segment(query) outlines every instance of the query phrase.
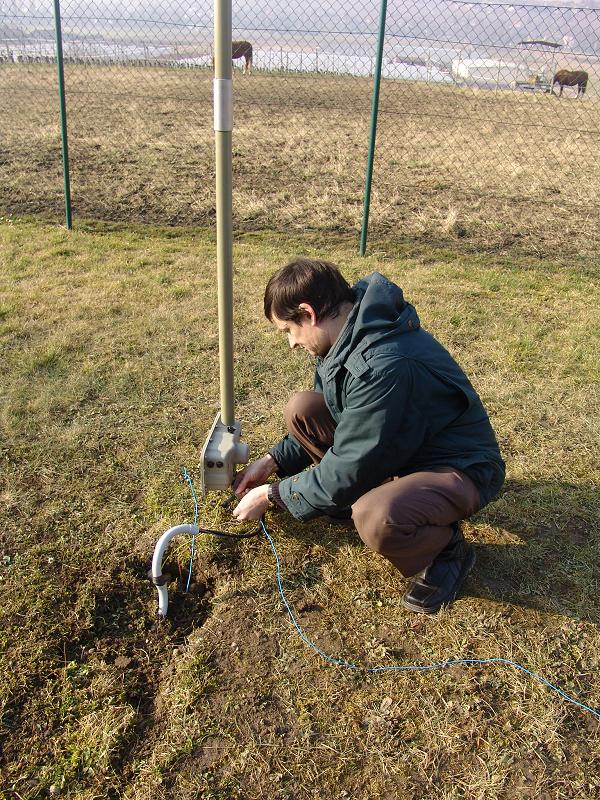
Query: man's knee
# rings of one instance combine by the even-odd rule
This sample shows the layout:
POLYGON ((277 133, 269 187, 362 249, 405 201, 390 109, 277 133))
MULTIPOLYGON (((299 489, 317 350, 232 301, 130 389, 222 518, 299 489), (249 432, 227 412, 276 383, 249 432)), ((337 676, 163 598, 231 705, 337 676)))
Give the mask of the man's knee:
POLYGON ((352 519, 359 535, 363 542, 372 550, 383 555, 387 554, 398 547, 399 541, 404 535, 408 536, 415 531, 415 526, 410 524, 402 525, 400 521, 392 520, 388 509, 386 505, 374 501, 374 499, 364 495, 352 507, 352 519))
POLYGON ((295 429, 299 421, 315 416, 319 409, 321 409, 324 403, 323 396, 319 393, 311 391, 301 391, 293 394, 289 399, 284 410, 284 416, 287 427, 290 431, 295 429))

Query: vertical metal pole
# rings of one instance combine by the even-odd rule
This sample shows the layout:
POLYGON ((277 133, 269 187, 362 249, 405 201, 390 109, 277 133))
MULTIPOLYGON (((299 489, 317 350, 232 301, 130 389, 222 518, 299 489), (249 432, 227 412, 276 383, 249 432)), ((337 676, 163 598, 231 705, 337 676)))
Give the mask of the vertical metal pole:
POLYGON ((363 212, 363 219, 360 242, 360 255, 365 256, 370 205, 373 166, 377 125, 382 59, 386 22, 387 0, 381 0, 380 19, 377 52, 372 100, 370 136, 365 185, 363 212))
POLYGON ((63 166, 64 188, 66 219, 66 228, 72 230, 72 215, 69 170, 68 138, 67 131, 67 118, 64 73, 62 39, 62 32, 60 8, 60 0, 54 0, 55 33, 56 37, 56 52, 60 107, 61 133, 63 166))
POLYGON ((233 344, 232 192, 232 138, 233 116, 232 53, 232 0, 214 0, 214 43, 215 67, 214 90, 214 117, 216 164, 217 263, 221 413, 221 421, 226 427, 234 424, 233 344))

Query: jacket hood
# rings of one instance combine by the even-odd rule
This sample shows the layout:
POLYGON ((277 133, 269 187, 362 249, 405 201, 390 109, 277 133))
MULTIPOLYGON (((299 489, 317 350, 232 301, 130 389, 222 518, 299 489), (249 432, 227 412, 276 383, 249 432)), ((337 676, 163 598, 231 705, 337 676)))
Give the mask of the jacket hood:
POLYGON ((356 296, 354 306, 337 340, 327 355, 326 360, 342 361, 349 352, 355 350, 360 343, 367 345, 374 339, 380 340, 390 334, 410 333, 419 329, 420 323, 415 307, 404 300, 402 289, 378 272, 374 272, 352 286, 356 296))

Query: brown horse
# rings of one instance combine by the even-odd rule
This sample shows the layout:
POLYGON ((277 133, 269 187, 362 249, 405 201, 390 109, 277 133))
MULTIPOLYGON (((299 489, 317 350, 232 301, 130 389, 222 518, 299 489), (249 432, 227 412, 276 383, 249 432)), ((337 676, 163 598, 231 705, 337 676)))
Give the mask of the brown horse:
POLYGON ((253 53, 252 46, 248 41, 232 41, 232 59, 245 58, 245 63, 243 69, 243 73, 248 74, 251 72, 252 66, 252 57, 253 53))
POLYGON ((552 84, 552 94, 554 94, 554 86, 557 82, 560 86, 559 98, 562 96, 564 86, 577 86, 577 97, 583 97, 585 93, 589 76, 587 72, 582 70, 578 71, 558 70, 554 76, 552 84))

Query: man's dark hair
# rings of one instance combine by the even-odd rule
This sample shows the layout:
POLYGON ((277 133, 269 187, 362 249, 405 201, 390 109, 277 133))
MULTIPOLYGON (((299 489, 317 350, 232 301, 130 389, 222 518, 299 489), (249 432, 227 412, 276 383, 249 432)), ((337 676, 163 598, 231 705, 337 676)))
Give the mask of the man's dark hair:
POLYGON ((264 301, 264 313, 271 322, 274 315, 279 319, 298 323, 306 316, 306 312, 299 308, 299 303, 307 303, 314 309, 318 320, 337 316, 340 306, 347 302, 353 303, 356 295, 336 266, 326 261, 303 258, 296 258, 281 268, 270 278, 265 290, 264 301))

